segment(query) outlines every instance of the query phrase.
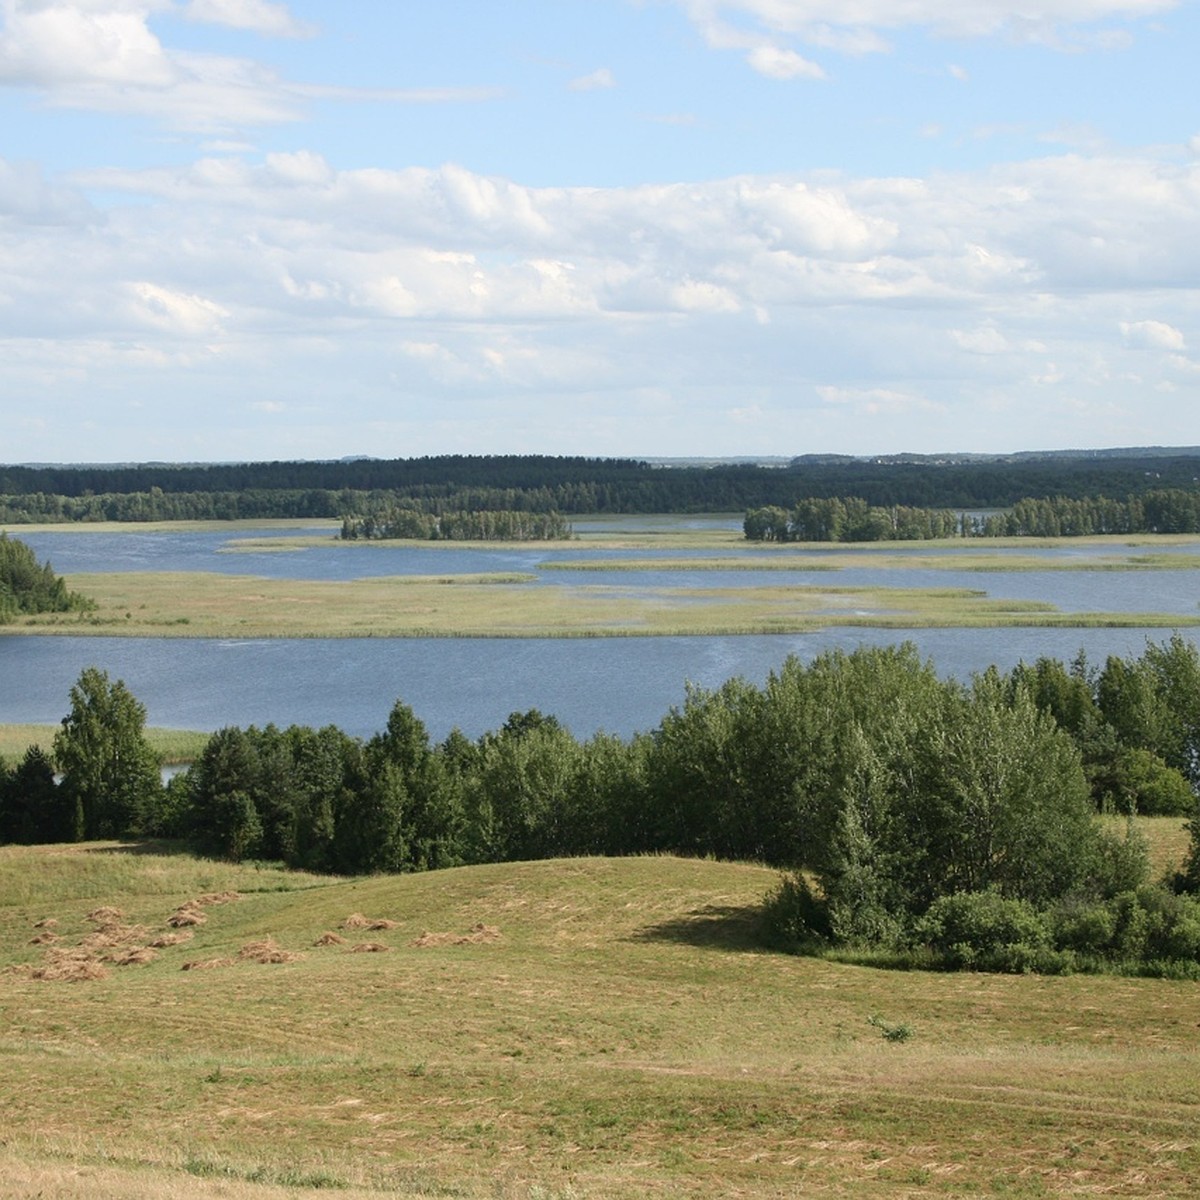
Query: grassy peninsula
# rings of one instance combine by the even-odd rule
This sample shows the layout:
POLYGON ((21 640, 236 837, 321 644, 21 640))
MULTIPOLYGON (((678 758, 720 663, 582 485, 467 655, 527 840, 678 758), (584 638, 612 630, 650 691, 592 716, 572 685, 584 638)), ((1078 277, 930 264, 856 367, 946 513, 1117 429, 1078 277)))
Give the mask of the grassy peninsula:
POLYGON ((1032 626, 1173 628, 1200 624, 1200 616, 1150 613, 1063 613, 1044 601, 991 599, 984 590, 957 588, 840 587, 835 584, 750 587, 625 588, 614 586, 545 586, 523 576, 407 576, 341 581, 297 581, 196 572, 74 575, 70 581, 96 605, 85 614, 50 614, 21 618, 7 627, 7 633, 161 637, 560 637, 788 633, 838 626, 906 629, 939 627, 1032 626))

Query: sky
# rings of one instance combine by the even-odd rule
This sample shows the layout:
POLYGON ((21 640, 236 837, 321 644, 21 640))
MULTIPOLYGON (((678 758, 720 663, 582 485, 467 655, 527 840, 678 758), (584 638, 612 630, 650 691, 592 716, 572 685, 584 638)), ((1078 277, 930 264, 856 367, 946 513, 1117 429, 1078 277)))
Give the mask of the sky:
POLYGON ((1200 0, 271 0, 0 0, 0 462, 209 461, 514 453, 655 457, 1038 450, 1200 444, 1200 0))

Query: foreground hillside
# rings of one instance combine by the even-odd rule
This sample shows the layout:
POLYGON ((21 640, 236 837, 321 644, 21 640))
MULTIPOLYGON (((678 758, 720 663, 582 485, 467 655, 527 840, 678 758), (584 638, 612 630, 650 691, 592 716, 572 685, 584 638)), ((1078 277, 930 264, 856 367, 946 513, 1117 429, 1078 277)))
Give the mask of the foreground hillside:
POLYGON ((906 974, 766 953, 757 948, 753 910, 775 875, 757 867, 664 858, 559 860, 347 881, 218 864, 150 846, 0 848, 0 1085, 5 1111, 0 1196, 115 1197, 305 1196, 312 1189, 465 1197, 1098 1195, 1191 1196, 1200 1162, 1200 988, 1194 983, 1113 978, 906 974), (905 1025, 909 1040, 883 1036, 905 1025))

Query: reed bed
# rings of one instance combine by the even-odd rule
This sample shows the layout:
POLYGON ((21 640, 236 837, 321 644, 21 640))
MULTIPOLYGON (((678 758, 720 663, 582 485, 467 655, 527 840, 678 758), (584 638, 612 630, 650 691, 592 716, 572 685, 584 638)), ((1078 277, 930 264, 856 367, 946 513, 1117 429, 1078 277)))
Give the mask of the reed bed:
POLYGON ((8 627, 12 634, 243 638, 302 637, 564 637, 752 634, 807 631, 838 626, 865 626, 896 629, 944 627, 1186 627, 1200 624, 1200 613, 1064 613, 1045 602, 995 599, 981 589, 860 587, 783 584, 751 587, 623 587, 608 585, 554 586, 494 577, 385 577, 345 581, 302 581, 181 572, 171 573, 76 575, 69 584, 97 601, 94 613, 26 617, 8 627))

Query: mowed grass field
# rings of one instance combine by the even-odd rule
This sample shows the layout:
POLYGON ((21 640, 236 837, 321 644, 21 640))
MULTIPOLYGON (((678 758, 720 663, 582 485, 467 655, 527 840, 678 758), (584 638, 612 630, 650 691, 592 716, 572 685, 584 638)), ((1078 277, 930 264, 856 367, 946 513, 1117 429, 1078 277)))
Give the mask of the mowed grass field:
POLYGON ((210 862, 155 846, 0 847, 0 1197, 306 1197, 314 1194, 488 1197, 1193 1196, 1200 1171, 1200 987, 1193 983, 1102 977, 1051 978, 893 972, 765 952, 758 943, 755 909, 776 873, 755 866, 666 858, 564 860, 346 880, 210 862), (912 1027, 907 1043, 888 1042, 869 1018, 912 1027))

